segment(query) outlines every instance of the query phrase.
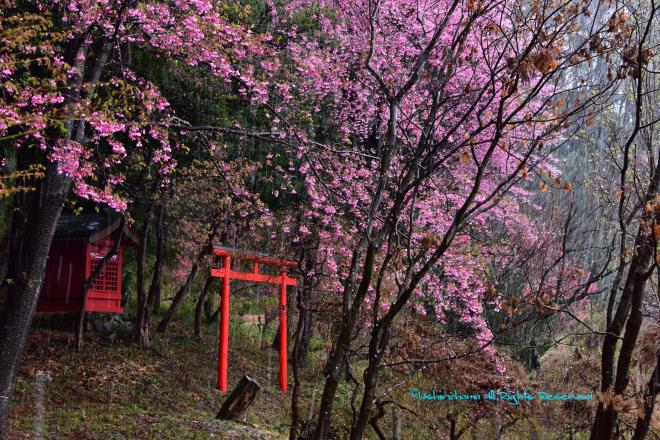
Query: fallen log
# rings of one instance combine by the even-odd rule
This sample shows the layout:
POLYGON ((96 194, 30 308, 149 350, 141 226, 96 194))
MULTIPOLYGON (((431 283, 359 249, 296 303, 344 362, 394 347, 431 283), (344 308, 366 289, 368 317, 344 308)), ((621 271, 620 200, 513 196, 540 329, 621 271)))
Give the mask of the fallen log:
POLYGON ((244 413, 251 404, 256 396, 257 393, 260 389, 260 385, 253 379, 246 375, 243 376, 238 384, 232 391, 224 402, 216 418, 222 420, 236 420, 244 413))

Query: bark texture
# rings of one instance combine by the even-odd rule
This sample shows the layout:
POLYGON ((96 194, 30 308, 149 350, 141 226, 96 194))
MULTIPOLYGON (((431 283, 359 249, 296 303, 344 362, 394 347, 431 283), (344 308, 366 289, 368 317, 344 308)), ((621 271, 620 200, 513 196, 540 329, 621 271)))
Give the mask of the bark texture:
POLYGON ((209 275, 207 278, 198 298, 196 305, 195 311, 194 328, 194 334, 199 338, 201 338, 201 334, 202 314, 205 302, 211 287, 213 283, 214 277, 209 275))
POLYGON ((24 225, 26 233, 15 237, 18 241, 14 240, 11 260, 7 276, 12 282, 6 284, 7 295, 3 309, 0 313, 0 384, 0 439, 8 435, 8 420, 14 380, 20 364, 21 356, 38 300, 50 248, 56 225, 60 215, 64 200, 70 188, 70 180, 57 172, 56 165, 48 163, 41 193, 40 204, 34 205, 28 222, 24 225))
POLYGON ((140 238, 136 254, 136 277, 137 299, 137 319, 134 327, 133 336, 134 340, 141 346, 146 348, 151 346, 151 310, 148 303, 148 298, 145 291, 145 274, 146 254, 149 234, 151 226, 154 209, 152 205, 145 218, 140 234, 140 238))
POLYGON ((638 417, 634 433, 632 440, 644 440, 647 436, 654 409, 656 396, 660 391, 660 357, 657 358, 656 367, 650 377, 647 387, 647 393, 644 400, 643 418, 638 417))
MULTIPOLYGON (((637 232, 634 244, 635 252, 632 258, 621 297, 615 313, 609 326, 603 344, 601 363, 601 391, 606 392, 610 391, 618 395, 623 394, 628 386, 633 355, 643 320, 642 308, 644 299, 647 281, 652 273, 654 253, 657 243, 652 231, 647 226, 653 224, 653 211, 644 214, 637 232), (624 334, 617 358, 616 354, 620 337, 622 330, 624 334)), ((612 404, 607 406, 601 401, 598 406, 591 432, 591 440, 610 440, 614 438, 617 424, 618 413, 612 404)), ((644 204, 654 201, 659 192, 660 184, 660 159, 657 164, 644 200, 644 204)))
POLYGON ((158 332, 165 333, 170 323, 173 318, 191 289, 200 267, 205 257, 211 253, 213 249, 213 243, 217 235, 220 223, 213 224, 202 249, 201 249, 192 265, 185 282, 179 289, 175 295, 170 306, 162 319, 159 323, 157 329, 158 332))
MULTIPOLYGON (((314 279, 304 275, 302 288, 297 289, 296 302, 296 306, 298 312, 292 356, 292 366, 294 382, 292 393, 291 403, 292 416, 289 439, 295 440, 298 436, 302 420, 299 404, 301 391, 301 369, 306 361, 309 342, 311 335, 311 318, 312 314, 309 308, 309 304, 314 286, 314 279)), ((317 253, 315 248, 307 257, 305 262, 304 269, 305 273, 309 273, 316 267, 316 259, 317 253)))

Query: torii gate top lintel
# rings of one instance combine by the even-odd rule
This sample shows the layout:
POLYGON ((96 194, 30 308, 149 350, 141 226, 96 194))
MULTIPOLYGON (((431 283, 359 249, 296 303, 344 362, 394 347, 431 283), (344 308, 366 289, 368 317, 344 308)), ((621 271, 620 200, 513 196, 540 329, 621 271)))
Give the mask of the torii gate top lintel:
POLYGON ((228 247, 214 246, 213 254, 223 259, 222 268, 211 268, 211 276, 222 278, 221 305, 220 339, 218 371, 218 387, 222 392, 227 392, 227 367, 228 349, 230 280, 233 279, 274 284, 280 284, 279 296, 280 304, 280 339, 279 343, 280 359, 280 384, 282 391, 286 392, 288 375, 287 366, 287 344, 286 287, 297 285, 296 279, 288 277, 287 268, 297 266, 296 261, 275 258, 254 252, 247 252, 228 247), (253 261, 253 272, 237 272, 231 270, 231 259, 253 261), (259 263, 280 266, 280 275, 268 275, 259 273, 259 263))
POLYGON ((292 260, 280 259, 264 253, 253 251, 242 250, 232 247, 218 246, 214 246, 213 251, 214 255, 225 257, 228 256, 237 259, 248 260, 271 265, 287 267, 293 267, 297 266, 297 262, 292 260))

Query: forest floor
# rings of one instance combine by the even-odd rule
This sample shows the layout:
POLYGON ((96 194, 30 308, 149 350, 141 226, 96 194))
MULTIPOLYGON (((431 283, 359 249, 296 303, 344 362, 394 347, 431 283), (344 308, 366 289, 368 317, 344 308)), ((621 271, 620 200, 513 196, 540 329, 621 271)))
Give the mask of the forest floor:
POLYGON ((287 438, 290 418, 290 396, 279 391, 277 351, 261 348, 255 336, 258 332, 233 325, 230 342, 229 387, 236 385, 244 373, 255 378, 263 387, 241 422, 217 421, 215 417, 225 397, 217 389, 217 326, 209 326, 201 340, 194 337, 190 330, 174 322, 166 335, 155 334, 153 349, 142 349, 128 341, 111 342, 94 335, 87 335, 84 352, 74 352, 71 332, 37 329, 30 335, 16 385, 12 410, 10 440, 41 438, 50 439, 270 439, 287 438))
MULTIPOLYGON (((279 390, 278 353, 271 347, 278 326, 274 322, 263 334, 250 306, 241 312, 243 304, 238 300, 233 302, 237 319, 230 320, 229 385, 230 391, 245 373, 258 381, 262 388, 242 420, 230 422, 214 419, 226 396, 217 390, 217 324, 205 325, 202 339, 193 336, 190 309, 181 313, 181 320, 173 322, 165 335, 154 333, 152 349, 140 348, 126 337, 109 338, 97 333, 87 333, 83 353, 74 351, 72 332, 53 329, 55 324, 33 329, 26 346, 13 398, 9 440, 38 439, 104 440, 145 439, 287 439, 291 416, 292 371, 289 367, 289 392, 285 394, 279 390)), ((394 409, 378 422, 385 431, 400 429, 403 439, 447 439, 448 420, 456 420, 460 429, 466 431, 463 439, 478 440, 497 438, 495 431, 500 419, 508 432, 500 438, 521 440, 533 438, 542 431, 550 438, 560 438, 572 428, 576 438, 587 438, 595 401, 568 408, 560 402, 514 406, 494 402, 475 405, 467 403, 433 404, 409 398, 409 388, 452 390, 492 389, 500 387, 500 375, 496 373, 485 355, 450 362, 413 374, 393 369, 385 370, 381 376, 380 391, 393 401, 402 402, 395 418, 394 409)), ((592 384, 591 389, 597 385, 598 360, 586 348, 578 358, 573 351, 560 350, 544 355, 542 369, 530 375, 518 362, 507 360, 507 378, 511 389, 554 390, 561 384, 583 392, 585 376, 592 384)), ((301 417, 310 429, 322 388, 322 369, 327 355, 325 343, 318 339, 312 339, 309 363, 302 371, 301 417)), ((339 385, 333 411, 333 438, 341 438, 351 421, 353 384, 343 379, 339 385)), ((435 356, 445 357, 454 352, 465 352, 470 348, 448 341, 435 356)), ((428 350, 412 341, 395 340, 395 349, 428 350)), ((365 362, 357 359, 352 367, 354 376, 361 377, 365 362)), ((371 429, 366 437, 376 438, 371 429)))

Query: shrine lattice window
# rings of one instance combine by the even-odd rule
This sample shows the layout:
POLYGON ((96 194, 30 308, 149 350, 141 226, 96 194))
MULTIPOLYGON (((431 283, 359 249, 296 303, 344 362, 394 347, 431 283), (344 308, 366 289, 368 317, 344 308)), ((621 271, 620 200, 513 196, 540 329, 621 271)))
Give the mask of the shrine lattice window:
MULTIPOLYGON (((98 275, 92 284, 91 289, 99 291, 116 291, 118 288, 118 280, 119 272, 118 261, 115 259, 106 262, 105 266, 98 275)), ((100 259, 91 258, 90 274, 94 272, 102 260, 100 259)))

